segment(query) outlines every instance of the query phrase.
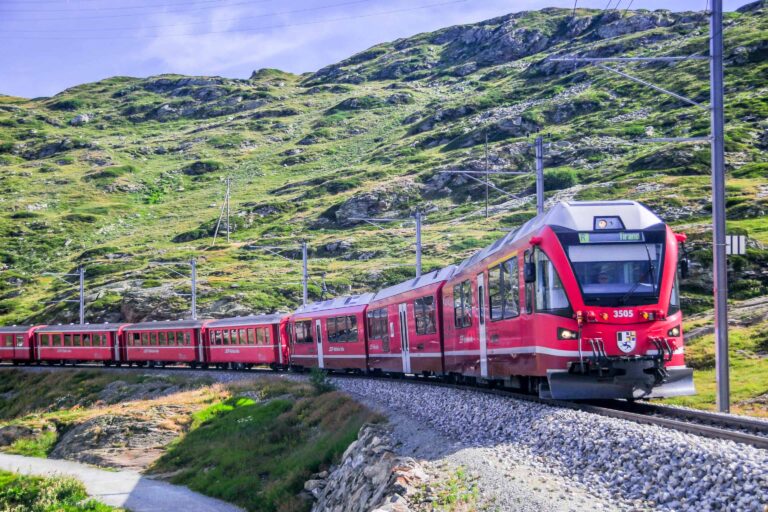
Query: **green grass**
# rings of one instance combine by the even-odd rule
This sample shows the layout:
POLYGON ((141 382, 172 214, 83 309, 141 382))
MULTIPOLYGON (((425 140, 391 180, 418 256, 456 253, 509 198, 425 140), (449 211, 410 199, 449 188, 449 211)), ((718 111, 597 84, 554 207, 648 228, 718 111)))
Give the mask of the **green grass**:
POLYGON ((53 449, 58 439, 58 434, 56 430, 46 429, 37 436, 30 439, 18 439, 3 451, 5 452, 20 455, 35 457, 46 458, 53 449))
MULTIPOLYGON (((768 322, 764 322, 748 328, 732 328, 729 332, 729 353, 732 411, 740 413, 768 417, 768 406, 744 402, 751 398, 768 394, 768 371, 766 371, 766 361, 768 357, 768 322)), ((715 344, 714 335, 710 334, 693 340, 686 345, 686 363, 694 369, 694 381, 697 394, 692 396, 671 398, 664 400, 669 403, 703 409, 714 410, 716 405, 715 344)))
POLYGON ((68 478, 45 478, 19 475, 4 471, 0 471, 0 510, 6 511, 31 512, 104 512, 122 510, 106 505, 88 497, 84 485, 76 479, 68 478))
POLYGON ((151 470, 155 473, 173 473, 172 482, 186 485, 195 490, 240 505, 251 511, 309 510, 310 504, 297 495, 310 475, 333 463, 355 438, 360 426, 377 418, 374 414, 342 394, 335 392, 315 394, 305 385, 278 383, 275 389, 260 388, 261 396, 279 396, 263 403, 247 397, 237 396, 196 413, 190 432, 173 444, 151 470))

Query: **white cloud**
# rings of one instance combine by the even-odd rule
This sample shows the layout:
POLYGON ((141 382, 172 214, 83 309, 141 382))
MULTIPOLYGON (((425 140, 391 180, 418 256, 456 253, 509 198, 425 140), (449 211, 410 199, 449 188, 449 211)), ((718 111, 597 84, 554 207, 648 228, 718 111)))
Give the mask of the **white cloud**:
POLYGON ((315 26, 310 31, 305 27, 272 28, 257 32, 241 31, 250 26, 270 26, 291 24, 290 17, 248 18, 248 16, 259 16, 259 12, 252 9, 247 11, 225 6, 202 14, 182 16, 159 16, 149 21, 148 26, 166 25, 166 28, 146 28, 139 37, 148 41, 135 57, 141 61, 159 61, 167 71, 188 74, 217 74, 247 65, 259 68, 259 63, 272 60, 279 56, 312 48, 327 35, 329 28, 321 25, 315 26), (242 19, 249 19, 243 24, 242 19))

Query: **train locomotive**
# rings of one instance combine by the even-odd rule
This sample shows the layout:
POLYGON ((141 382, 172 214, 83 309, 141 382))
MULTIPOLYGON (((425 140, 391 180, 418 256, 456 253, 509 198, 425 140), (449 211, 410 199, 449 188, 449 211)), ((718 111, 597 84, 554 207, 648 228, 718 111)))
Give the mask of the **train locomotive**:
POLYGON ((692 370, 685 365, 678 277, 681 243, 685 240, 643 205, 632 201, 561 202, 455 266, 445 267, 374 293, 336 298, 304 306, 292 313, 212 320, 110 325, 0 327, 0 359, 15 364, 85 362, 144 366, 183 364, 191 367, 300 369, 321 368, 328 371, 416 375, 510 387, 559 399, 637 399, 694 394, 692 370))

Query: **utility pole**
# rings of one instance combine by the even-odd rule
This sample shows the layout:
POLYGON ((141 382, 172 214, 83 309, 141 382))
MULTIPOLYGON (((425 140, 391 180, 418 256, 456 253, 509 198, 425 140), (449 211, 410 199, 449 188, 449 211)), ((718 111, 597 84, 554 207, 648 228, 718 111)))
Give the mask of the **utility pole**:
POLYGON ((192 258, 190 261, 191 271, 191 316, 192 320, 197 320, 197 268, 196 259, 192 258))
POLYGON ((85 302, 84 289, 85 267, 81 264, 78 268, 79 280, 79 322, 81 325, 85 323, 85 302))
POLYGON ((303 240, 301 245, 302 249, 302 276, 303 298, 303 304, 305 307, 308 303, 308 255, 307 242, 303 240))
POLYGON ((227 175, 226 182, 226 193, 225 197, 226 213, 226 233, 227 243, 230 243, 230 235, 231 231, 230 224, 230 201, 231 181, 231 177, 227 175))
POLYGON ((544 214, 544 195, 543 152, 543 138, 539 135, 535 140, 536 173, 536 188, 537 210, 537 214, 544 214))
MULTIPOLYGON (((416 230, 416 276, 417 278, 421 277, 422 271, 422 251, 421 232, 422 214, 418 209, 415 214, 416 230)), ((485 200, 487 201, 487 195, 485 200)), ((487 207, 487 202, 486 203, 486 209, 487 207)))
POLYGON ((53 304, 62 302, 67 303, 79 303, 79 323, 84 325, 85 321, 85 265, 79 265, 77 269, 77 273, 67 273, 61 274, 46 272, 41 275, 51 276, 56 278, 71 286, 74 284, 64 278, 66 277, 78 277, 78 286, 79 296, 78 300, 71 299, 67 299, 60 301, 54 301, 48 302, 53 304))
POLYGON ((730 412, 729 378, 729 352, 727 298, 727 273, 725 235, 726 228, 725 215, 725 171, 724 148, 724 102, 723 79, 723 21, 722 0, 713 0, 710 21, 710 65, 711 85, 710 89, 711 131, 710 141, 711 147, 713 229, 714 312, 715 316, 717 404, 719 412, 730 412))
POLYGON ((485 217, 488 218, 489 216, 489 176, 488 145, 488 133, 486 128, 485 135, 485 217))

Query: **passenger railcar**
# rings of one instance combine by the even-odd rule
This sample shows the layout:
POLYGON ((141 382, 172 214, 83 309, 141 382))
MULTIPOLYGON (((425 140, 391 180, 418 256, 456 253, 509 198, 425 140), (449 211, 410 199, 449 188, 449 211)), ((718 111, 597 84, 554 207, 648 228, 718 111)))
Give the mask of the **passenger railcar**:
POLYGON ((41 326, 33 326, 25 325, 23 326, 12 326, 0 327, 0 362, 5 361, 9 361, 15 364, 23 363, 28 364, 36 360, 36 355, 34 352, 34 332, 41 326))
POLYGON ((187 364, 193 368, 199 365, 207 366, 204 350, 203 331, 206 322, 197 320, 180 320, 178 321, 160 321, 139 323, 126 326, 122 330, 124 358, 130 365, 149 366, 179 363, 187 364))
POLYGON ((266 365, 275 369, 287 367, 289 358, 286 331, 289 315, 281 314, 274 314, 220 319, 208 322, 205 326, 205 361, 222 368, 250 368, 256 365, 266 365))
POLYGON ((435 375, 443 375, 442 287, 455 270, 456 266, 449 266, 379 291, 368 306, 366 315, 368 324, 368 364, 370 370, 392 373, 435 375))
POLYGON ((124 324, 83 324, 51 325, 35 329, 34 340, 38 360, 50 364, 58 363, 60 364, 82 362, 102 362, 106 365, 121 364, 123 356, 120 352, 119 335, 120 329, 124 324))
POLYGON ((291 363, 293 367, 307 368, 316 367, 321 368, 352 371, 367 371, 366 331, 365 312, 368 304, 373 297, 372 293, 347 297, 341 297, 301 307, 293 313, 290 320, 291 344, 291 363))
POLYGON ((0 360, 16 363, 80 361, 146 365, 180 364, 242 368, 261 364, 346 371, 368 371, 431 375, 504 384, 563 399, 598 398, 638 398, 694 394, 692 370, 685 366, 681 312, 677 281, 679 244, 685 240, 640 203, 630 201, 562 202, 460 263, 377 292, 332 299, 298 308, 291 316, 271 315, 203 321, 148 322, 129 325, 16 326, 0 328, 0 360))
POLYGON ((683 240, 643 205, 628 201, 560 203, 462 263, 443 289, 445 329, 445 364, 447 373, 493 381, 507 381, 558 398, 633 398, 693 394, 692 371, 684 365, 680 306, 677 284, 678 241, 683 240))

